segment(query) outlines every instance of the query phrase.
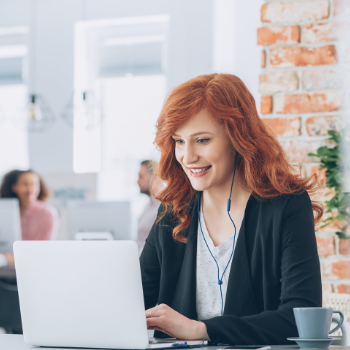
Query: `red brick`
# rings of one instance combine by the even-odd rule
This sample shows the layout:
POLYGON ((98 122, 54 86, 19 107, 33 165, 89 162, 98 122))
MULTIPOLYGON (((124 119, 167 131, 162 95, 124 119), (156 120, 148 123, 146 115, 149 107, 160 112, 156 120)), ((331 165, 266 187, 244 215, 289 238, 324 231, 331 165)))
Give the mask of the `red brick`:
POLYGON ((325 175, 326 170, 325 168, 321 168, 319 165, 315 165, 311 167, 310 172, 310 176, 314 174, 316 174, 318 181, 321 186, 325 184, 326 182, 326 173, 325 175))
POLYGON ((335 242, 334 237, 322 237, 316 236, 317 245, 318 249, 318 254, 321 256, 327 256, 334 255, 335 253, 335 242))
POLYGON ((315 157, 309 157, 307 153, 315 153, 318 148, 325 145, 325 141, 319 141, 311 142, 307 141, 291 140, 286 141, 279 141, 284 150, 290 162, 301 163, 316 162, 320 160, 315 157))
POLYGON ((298 24, 293 26, 271 26, 258 28, 257 36, 258 40, 258 45, 263 45, 286 44, 296 44, 300 42, 300 30, 298 24))
POLYGON ((328 283, 324 283, 323 285, 322 283, 322 288, 323 294, 328 293, 333 293, 333 288, 332 284, 328 283))
POLYGON ((303 41, 305 43, 314 43, 319 42, 336 40, 335 26, 335 22, 330 22, 326 23, 306 24, 302 25, 303 41))
POLYGON ((270 96, 261 96, 261 105, 260 110, 261 114, 268 114, 272 113, 272 97, 270 96))
POLYGON ((340 260, 342 261, 334 262, 332 264, 332 273, 336 276, 341 279, 349 279, 350 277, 350 261, 340 260))
POLYGON ((327 136, 328 134, 328 130, 335 130, 339 131, 345 127, 344 117, 340 116, 321 116, 319 117, 311 117, 306 119, 305 124, 307 132, 309 136, 327 136))
POLYGON ((334 261, 335 260, 330 260, 329 257, 320 257, 320 261, 321 269, 322 280, 335 280, 338 278, 333 274, 332 269, 332 264, 334 261))
POLYGON ((350 27, 350 23, 346 22, 330 22, 326 23, 306 24, 302 26, 303 42, 308 43, 315 43, 328 41, 343 40, 347 40, 350 27))
POLYGON ((334 11, 334 16, 346 16, 350 15, 350 4, 349 0, 335 0, 333 1, 334 11))
POLYGON ((342 100, 340 94, 336 92, 326 92, 324 93, 305 94, 287 95, 279 95, 275 97, 275 109, 276 113, 282 114, 295 113, 307 113, 326 112, 335 111, 339 110, 342 106, 342 100))
POLYGON ((266 54, 265 50, 262 50, 261 53, 261 68, 265 68, 266 66, 266 54))
POLYGON ((342 67, 341 69, 320 69, 306 70, 302 72, 302 86, 303 90, 310 90, 333 89, 350 88, 350 72, 349 68, 342 67))
POLYGON ((350 239, 339 239, 339 254, 344 255, 350 255, 350 239))
POLYGON ((308 66, 312 66, 333 64, 337 63, 337 56, 336 49, 334 45, 327 45, 322 47, 289 47, 275 48, 270 50, 270 62, 271 66, 276 67, 289 67, 308 66))
POLYGON ((278 92, 291 92, 298 89, 299 83, 299 79, 297 73, 293 71, 279 71, 275 72, 265 72, 259 75, 259 89, 260 93, 265 94, 274 94, 278 92))
POLYGON ((350 285, 346 284, 339 284, 337 287, 337 292, 340 293, 346 294, 350 294, 350 285))
POLYGON ((295 118, 275 118, 263 119, 263 120, 272 130, 276 136, 282 137, 286 137, 297 136, 301 135, 301 119, 302 118, 299 117, 295 118))
POLYGON ((274 2, 268 3, 263 5, 261 9, 261 22, 270 22, 274 23, 279 22, 299 22, 313 20, 319 20, 323 19, 328 18, 329 14, 329 4, 327 0, 317 0, 313 1, 293 2, 274 2))

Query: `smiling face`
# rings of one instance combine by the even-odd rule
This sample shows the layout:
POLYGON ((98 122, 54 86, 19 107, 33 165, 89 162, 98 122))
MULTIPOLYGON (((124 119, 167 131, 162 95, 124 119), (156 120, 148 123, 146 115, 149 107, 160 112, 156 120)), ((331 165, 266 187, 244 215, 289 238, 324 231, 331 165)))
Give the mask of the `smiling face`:
POLYGON ((37 200, 40 192, 40 181, 39 176, 31 172, 27 172, 20 175, 18 179, 16 184, 11 188, 17 195, 21 203, 27 203, 25 204, 31 203, 37 200))
POLYGON ((198 191, 205 191, 215 187, 226 186, 231 183, 234 167, 234 151, 223 126, 216 122, 205 110, 202 110, 192 117, 178 128, 172 136, 175 142, 175 155, 189 179, 193 188, 198 191))

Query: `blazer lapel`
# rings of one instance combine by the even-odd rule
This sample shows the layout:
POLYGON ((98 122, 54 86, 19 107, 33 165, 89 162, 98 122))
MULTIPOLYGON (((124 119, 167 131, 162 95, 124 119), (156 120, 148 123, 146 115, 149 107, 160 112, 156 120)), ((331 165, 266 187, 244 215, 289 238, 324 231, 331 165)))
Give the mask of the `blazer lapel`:
MULTIPOLYGON (((251 279, 250 265, 247 250, 246 220, 256 203, 255 199, 251 197, 248 202, 238 238, 236 244, 237 246, 234 254, 229 277, 225 304, 224 313, 241 317, 258 313, 258 309, 254 293, 254 289, 251 279)), ((193 206, 190 225, 185 234, 188 238, 181 268, 173 300, 171 307, 185 316, 191 319, 197 319, 196 302, 196 272, 197 250, 197 235, 198 225, 197 202, 196 200, 193 206)))
POLYGON ((251 279, 250 265, 247 252, 247 235, 246 230, 247 222, 246 224, 247 217, 255 204, 255 198, 251 197, 248 201, 240 231, 236 244, 236 247, 233 258, 229 277, 225 303, 224 314, 228 314, 238 316, 240 317, 254 314, 258 312, 258 309, 254 293, 253 285, 251 279))

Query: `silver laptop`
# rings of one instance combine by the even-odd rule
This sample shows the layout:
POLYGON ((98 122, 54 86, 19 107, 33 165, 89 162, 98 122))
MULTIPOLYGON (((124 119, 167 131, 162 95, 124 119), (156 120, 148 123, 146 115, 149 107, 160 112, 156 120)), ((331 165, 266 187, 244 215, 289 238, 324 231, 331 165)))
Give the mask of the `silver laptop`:
MULTIPOLYGON (((137 244, 131 241, 18 241, 13 244, 24 339, 27 344, 36 346, 135 349, 175 347, 186 343, 175 339, 162 341, 148 338, 137 244)), ((200 345, 202 341, 187 342, 187 345, 200 345)))

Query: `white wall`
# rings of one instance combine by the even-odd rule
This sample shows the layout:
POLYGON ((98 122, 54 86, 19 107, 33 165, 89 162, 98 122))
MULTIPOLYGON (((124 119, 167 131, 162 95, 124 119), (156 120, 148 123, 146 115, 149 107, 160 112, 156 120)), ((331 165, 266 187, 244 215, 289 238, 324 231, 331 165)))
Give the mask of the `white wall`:
POLYGON ((261 69, 261 47, 257 46, 257 29, 260 25, 260 10, 264 0, 236 1, 236 14, 235 18, 236 24, 235 26, 236 30, 235 37, 236 48, 235 52, 236 74, 241 78, 255 98, 258 107, 260 105, 259 82, 258 80, 261 69))
MULTIPOLYGON (((81 17, 80 1, 68 0, 35 0, 36 6, 36 16, 35 23, 31 23, 31 45, 29 58, 33 58, 30 62, 30 78, 35 79, 34 91, 44 95, 56 117, 57 121, 46 132, 29 134, 29 154, 31 167, 41 172, 67 172, 72 171, 73 157, 73 129, 62 120, 60 115, 68 102, 73 92, 73 50, 74 46, 73 37, 74 22, 81 17), (32 76, 34 71, 36 76, 32 76)), ((32 79, 30 86, 34 84, 32 79)))
MULTIPOLYGON (((73 54, 74 22, 84 18, 88 20, 132 16, 140 16, 169 13, 171 17, 170 38, 168 56, 168 88, 172 87, 196 75, 211 72, 212 66, 212 11, 211 0, 180 0, 176 1, 164 0, 86 0, 0 0, 0 26, 31 25, 32 38, 30 50, 31 54, 35 53, 35 62, 31 61, 30 66, 30 73, 36 70, 36 92, 44 95, 58 119, 73 91, 73 54), (30 3, 36 3, 35 23, 30 23, 30 3)), ((73 171, 73 134, 71 128, 59 119, 47 132, 29 135, 30 166, 41 172, 62 172, 73 171)))
MULTIPOLYGON (((260 68, 260 50, 256 44, 256 29, 259 24, 259 11, 262 0, 251 0, 247 1, 229 0, 107 0, 0 0, 0 27, 31 25, 31 32, 36 38, 31 43, 31 53, 35 52, 35 62, 31 61, 30 72, 36 71, 36 92, 45 96, 57 118, 59 118, 73 91, 73 53, 74 25, 75 21, 122 17, 167 14, 171 16, 169 39, 167 80, 169 89, 194 76, 215 71, 224 71, 233 73, 241 77, 256 98, 258 97, 258 75, 260 68), (231 58, 224 60, 228 66, 213 66, 214 53, 213 48, 213 20, 216 6, 219 1, 223 7, 227 6, 233 17, 225 16, 228 30, 221 46, 221 53, 231 58), (36 3, 36 23, 30 23, 30 3, 36 3), (236 22, 233 27, 231 21, 236 22)), ((47 132, 29 135, 30 166, 40 172, 68 172, 73 170, 73 134, 71 128, 59 119, 47 132)), ((225 26, 221 27, 221 33, 225 33, 225 26)), ((220 20, 214 24, 220 24, 220 20)))
POLYGON ((260 9, 264 1, 260 0, 238 1, 240 0, 213 0, 214 34, 213 71, 218 72, 235 74, 244 82, 254 97, 258 107, 260 104, 260 99, 258 79, 261 70, 260 66, 261 62, 261 49, 257 44, 257 29, 260 25, 260 9))

